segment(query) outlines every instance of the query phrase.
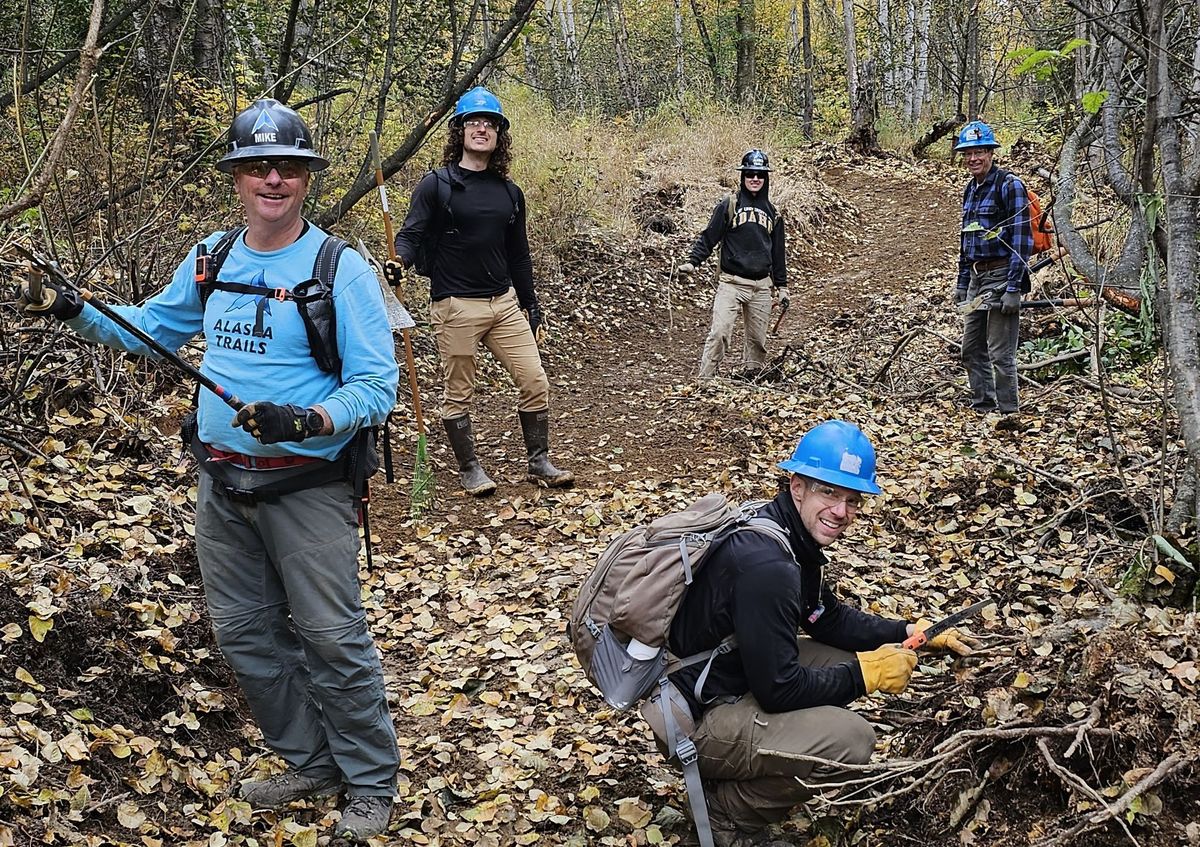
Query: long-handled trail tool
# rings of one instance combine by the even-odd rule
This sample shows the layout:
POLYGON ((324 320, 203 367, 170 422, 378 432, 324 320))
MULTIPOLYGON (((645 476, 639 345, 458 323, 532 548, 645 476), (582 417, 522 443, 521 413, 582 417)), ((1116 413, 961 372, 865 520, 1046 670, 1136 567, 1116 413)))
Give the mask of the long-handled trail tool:
MULTIPOLYGON (((213 393, 234 410, 241 410, 244 405, 238 397, 180 357, 175 351, 170 350, 140 328, 100 300, 88 289, 77 284, 64 273, 55 262, 21 245, 13 245, 15 250, 30 262, 33 268, 49 276, 58 284, 75 292, 84 300, 147 346, 191 380, 196 382, 213 393)), ((33 292, 34 284, 31 279, 30 292, 40 294, 40 278, 36 284, 39 291, 33 292)))
MULTIPOLYGON (((432 503, 434 483, 432 469, 429 461, 427 441, 410 331, 410 327, 402 327, 401 331, 404 344, 408 378, 418 436, 412 483, 411 510, 415 517, 432 503)), ((382 206, 389 259, 396 260, 394 228, 389 206, 377 135, 373 130, 370 134, 371 154, 375 169, 375 176, 382 206)))

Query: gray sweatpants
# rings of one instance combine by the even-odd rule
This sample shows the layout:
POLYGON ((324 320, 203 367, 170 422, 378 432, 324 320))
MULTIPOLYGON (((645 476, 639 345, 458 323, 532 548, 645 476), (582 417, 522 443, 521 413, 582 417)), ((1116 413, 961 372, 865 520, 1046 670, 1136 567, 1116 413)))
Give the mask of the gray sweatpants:
POLYGON ((765 362, 767 330, 772 303, 772 282, 770 277, 753 280, 721 272, 714 298, 712 324, 704 345, 698 376, 705 378, 714 377, 729 347, 738 316, 743 316, 744 323, 743 369, 760 370, 765 362))
MULTIPOLYGON (((865 719, 842 707, 822 706, 781 713, 766 713, 749 693, 735 703, 712 707, 705 713, 694 737, 714 827, 754 832, 785 819, 792 807, 809 799, 815 791, 800 784, 797 777, 809 784, 840 781, 847 773, 836 766, 819 766, 789 757, 797 755, 816 756, 838 763, 863 764, 869 760, 875 745, 875 731, 865 719)), ((854 654, 801 637, 798 641, 801 664, 813 667, 824 667, 854 660, 854 654)))
POLYGON ((293 768, 317 775, 340 773, 351 796, 392 796, 399 761, 395 731, 386 701, 381 664, 368 629, 358 581, 359 535, 350 486, 343 481, 285 495, 274 502, 241 505, 214 491, 210 476, 200 473, 197 503, 196 545, 209 611, 220 650, 234 670, 267 744, 293 768))

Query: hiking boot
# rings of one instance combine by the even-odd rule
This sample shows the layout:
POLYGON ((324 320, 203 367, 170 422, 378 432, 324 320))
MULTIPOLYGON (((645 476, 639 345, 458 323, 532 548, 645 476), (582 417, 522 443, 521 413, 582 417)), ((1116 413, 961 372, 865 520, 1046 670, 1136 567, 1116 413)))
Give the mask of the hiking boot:
POLYGON ((460 482, 464 490, 472 496, 482 496, 493 493, 496 489, 496 484, 487 475, 478 461, 475 454, 472 425, 468 414, 453 418, 443 419, 443 424, 459 467, 460 482))
POLYGON ((357 796, 351 797, 343 810, 341 819, 335 829, 335 837, 355 841, 364 841, 385 832, 388 826, 393 805, 391 796, 357 796))
POLYGON ((330 774, 316 775, 290 769, 267 779, 243 783, 240 788, 240 796, 254 808, 279 808, 296 801, 317 796, 329 796, 339 794, 344 786, 340 774, 330 774))
POLYGON ((548 409, 539 411, 518 411, 528 455, 528 476, 531 480, 550 487, 570 486, 575 481, 573 472, 557 469, 548 458, 548 409))

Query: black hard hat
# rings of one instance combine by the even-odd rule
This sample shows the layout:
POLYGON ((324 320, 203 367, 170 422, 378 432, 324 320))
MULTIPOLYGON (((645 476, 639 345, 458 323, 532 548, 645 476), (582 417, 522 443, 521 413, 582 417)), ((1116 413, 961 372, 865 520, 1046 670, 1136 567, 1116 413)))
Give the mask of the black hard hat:
POLYGON ((755 148, 746 152, 743 156, 738 170, 743 171, 754 171, 771 172, 772 170, 769 163, 769 159, 766 153, 760 149, 755 148))
POLYGON ((217 169, 230 174, 240 161, 265 158, 280 158, 305 160, 310 171, 319 171, 329 167, 329 161, 313 151, 312 136, 306 124, 295 111, 273 99, 267 98, 257 101, 236 116, 230 129, 229 151, 217 164, 217 169))

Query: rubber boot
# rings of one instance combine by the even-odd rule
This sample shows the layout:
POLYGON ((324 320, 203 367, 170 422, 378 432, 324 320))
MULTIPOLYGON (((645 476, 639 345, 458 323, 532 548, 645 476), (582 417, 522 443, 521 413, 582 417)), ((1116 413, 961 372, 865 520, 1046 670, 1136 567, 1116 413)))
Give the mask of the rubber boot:
POLYGON ((462 486, 467 493, 474 496, 481 496, 493 493, 496 489, 496 484, 487 476, 475 455, 472 426, 468 414, 453 418, 443 419, 445 429, 459 466, 460 480, 462 486))
POLYGON ((574 476, 573 472, 557 469, 548 458, 549 418, 548 409, 539 411, 520 411, 519 415, 528 456, 529 479, 550 487, 561 487, 573 484, 574 476))

